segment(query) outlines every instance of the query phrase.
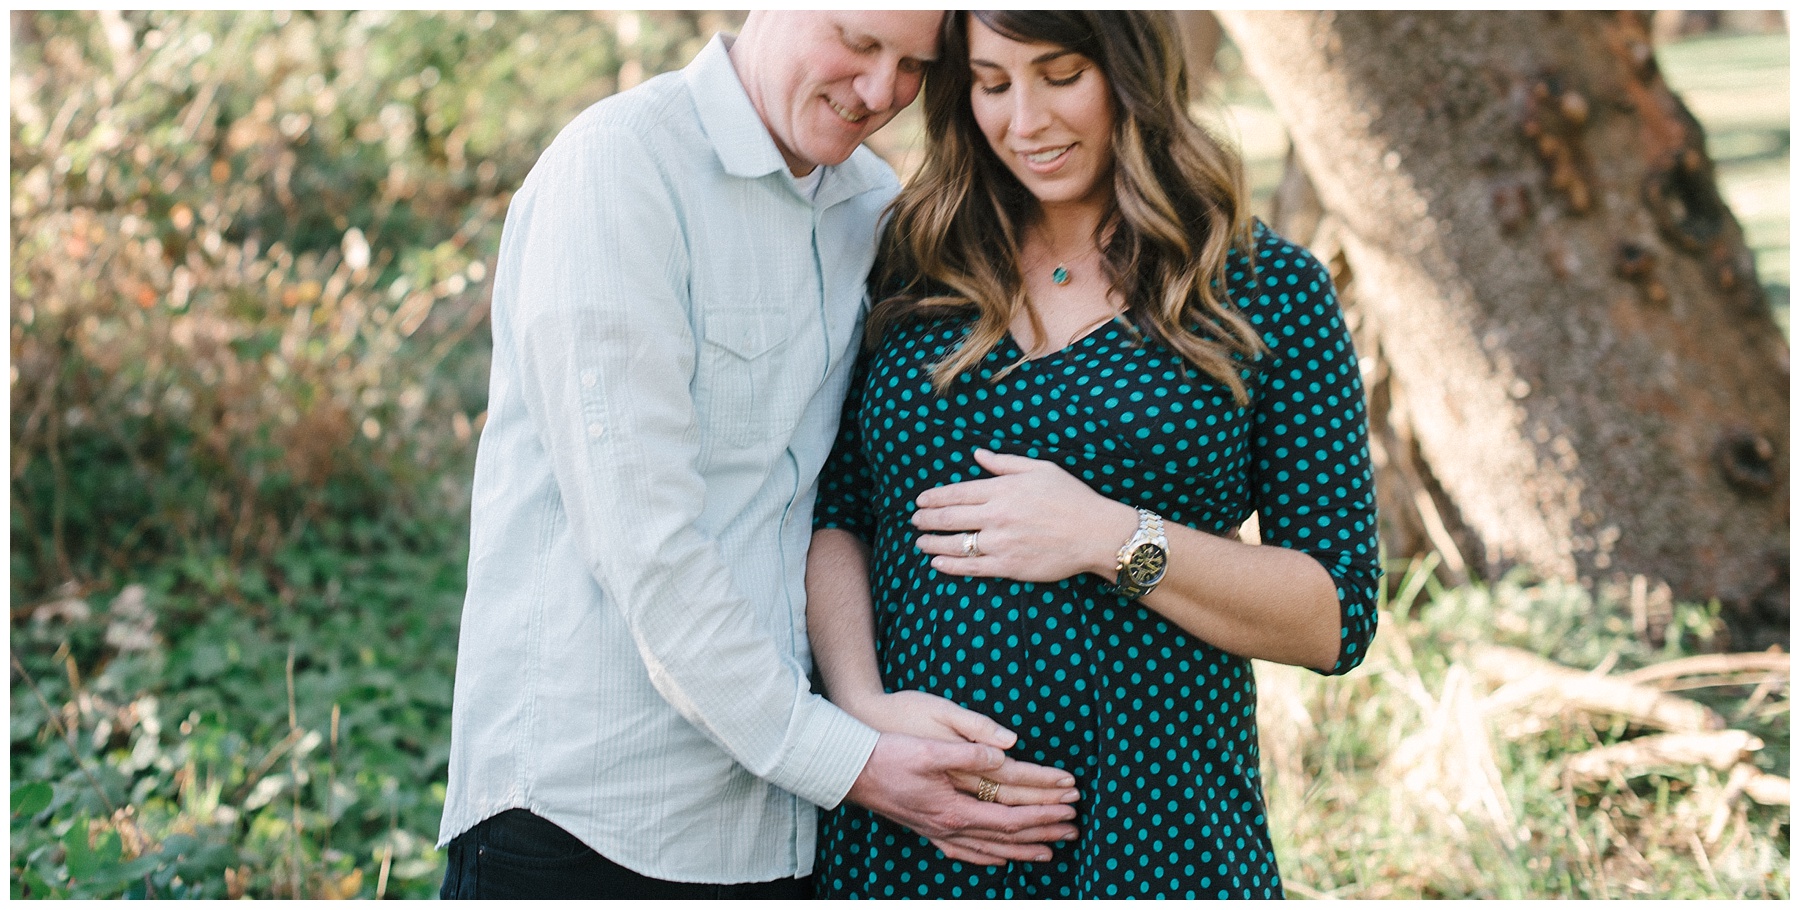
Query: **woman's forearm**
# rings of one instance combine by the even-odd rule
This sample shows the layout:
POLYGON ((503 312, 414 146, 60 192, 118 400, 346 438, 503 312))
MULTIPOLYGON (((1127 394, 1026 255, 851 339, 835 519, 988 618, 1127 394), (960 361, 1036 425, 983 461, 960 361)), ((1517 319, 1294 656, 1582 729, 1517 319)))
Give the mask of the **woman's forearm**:
MULTIPOLYGON (((912 522, 922 533, 916 545, 933 556, 933 567, 948 574, 1053 582, 1085 571, 1110 581, 1116 577, 1118 549, 1131 537, 1138 524, 1136 509, 1097 493, 1056 464, 977 449, 975 460, 994 476, 935 488, 920 494, 912 522), (979 534, 945 533, 968 528, 980 529, 979 534)), ((1328 670, 1337 662, 1342 625, 1335 582, 1320 563, 1307 553, 1277 546, 1254 546, 1166 521, 1163 528, 1170 544, 1165 579, 1142 603, 1201 640, 1240 656, 1328 670)))
POLYGON ((1342 622, 1335 584, 1323 566, 1309 554, 1281 547, 1251 545, 1166 522, 1165 531, 1169 541, 1168 570, 1159 587, 1141 599, 1143 604, 1202 640, 1233 654, 1326 671, 1338 661, 1342 622))
MULTIPOLYGON (((1319 562, 1306 553, 1281 547, 1251 545, 1165 520, 1163 528, 1168 541, 1167 573, 1156 588, 1140 602, 1199 639, 1239 656, 1325 670, 1337 663, 1341 624, 1335 583, 1319 562)), ((1098 502, 1083 511, 1092 517, 1086 526, 1094 531, 1084 557, 1084 569, 1109 580, 1116 578, 1116 553, 1136 528, 1136 510, 1092 493, 1098 502)))
POLYGON ((869 577, 869 548, 859 538, 845 530, 828 528, 814 532, 806 566, 807 626, 813 656, 828 697, 847 710, 855 699, 884 692, 875 650, 872 598, 869 577))
MULTIPOLYGON (((868 547, 854 535, 835 528, 815 532, 806 569, 808 630, 815 662, 830 701, 882 733, 901 733, 928 739, 985 743, 1001 749, 1012 748, 1018 736, 991 719, 938 696, 918 691, 887 693, 881 678, 875 643, 868 547)), ((988 776, 1009 786, 1002 798, 1014 804, 1073 800, 1072 781, 1044 778, 1036 768, 1011 761, 988 776)))

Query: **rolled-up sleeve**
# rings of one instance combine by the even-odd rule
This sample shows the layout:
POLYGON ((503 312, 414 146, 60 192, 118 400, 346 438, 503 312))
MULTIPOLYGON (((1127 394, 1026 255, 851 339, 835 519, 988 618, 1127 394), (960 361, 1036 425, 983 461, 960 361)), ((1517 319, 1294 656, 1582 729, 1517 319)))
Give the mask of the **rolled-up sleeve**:
POLYGON ((1310 253, 1265 231, 1258 246, 1255 278, 1241 299, 1271 351, 1261 365, 1263 387, 1255 417, 1254 466, 1262 542, 1308 553, 1322 565, 1334 583, 1340 608, 1340 649, 1329 675, 1349 672, 1366 657, 1377 626, 1377 585, 1380 574, 1375 487, 1367 436, 1367 414, 1356 354, 1327 270, 1310 253))
POLYGON ((698 465, 701 444, 693 390, 697 350, 686 295, 690 260, 673 186, 643 144, 621 130, 598 127, 565 133, 546 153, 512 207, 497 282, 515 282, 509 339, 496 326, 497 356, 515 356, 520 395, 550 459, 572 537, 609 607, 620 611, 654 687, 680 714, 752 773, 815 804, 830 807, 842 800, 873 748, 877 733, 810 692, 806 670, 787 645, 757 621, 757 612, 738 589, 716 539, 696 526, 709 492, 698 465))

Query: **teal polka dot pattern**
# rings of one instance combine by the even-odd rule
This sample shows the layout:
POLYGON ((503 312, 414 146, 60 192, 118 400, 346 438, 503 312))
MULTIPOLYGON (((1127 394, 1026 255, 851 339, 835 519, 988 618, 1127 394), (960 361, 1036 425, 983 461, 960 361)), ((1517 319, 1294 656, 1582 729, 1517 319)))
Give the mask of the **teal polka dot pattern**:
POLYGON ((1364 400, 1354 351, 1327 273, 1310 254, 1257 225, 1255 265, 1234 252, 1229 278, 1234 301, 1262 335, 1270 353, 1240 370, 1252 394, 1247 407, 1156 343, 1116 323, 1000 377, 1021 352, 1008 338, 940 396, 930 385, 929 369, 965 337, 967 317, 916 319, 893 327, 859 369, 815 517, 817 526, 847 528, 871 543, 877 647, 887 688, 929 691, 992 717, 1020 734, 1014 757, 1071 771, 1082 793, 1077 840, 1056 846, 1052 862, 983 867, 952 861, 918 834, 848 804, 824 815, 815 883, 820 898, 1275 898, 1283 894, 1261 792, 1252 664, 1189 635, 1141 605, 1108 593, 1100 577, 1084 574, 1050 584, 942 575, 913 545, 912 500, 924 489, 982 476, 971 451, 979 447, 1057 462, 1103 496, 1157 511, 1170 521, 1221 534, 1257 513, 1265 544, 1301 550, 1317 558, 1336 583, 1343 622, 1336 674, 1360 663, 1375 632, 1376 528, 1364 400))

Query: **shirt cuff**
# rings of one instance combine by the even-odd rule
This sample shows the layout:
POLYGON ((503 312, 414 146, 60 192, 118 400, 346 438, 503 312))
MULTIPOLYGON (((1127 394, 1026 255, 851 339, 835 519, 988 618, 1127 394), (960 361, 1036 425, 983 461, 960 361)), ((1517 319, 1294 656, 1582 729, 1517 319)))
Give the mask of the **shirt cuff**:
POLYGON ((835 808, 846 796, 872 754, 880 733, 819 696, 804 700, 792 732, 794 746, 769 781, 825 809, 835 808))

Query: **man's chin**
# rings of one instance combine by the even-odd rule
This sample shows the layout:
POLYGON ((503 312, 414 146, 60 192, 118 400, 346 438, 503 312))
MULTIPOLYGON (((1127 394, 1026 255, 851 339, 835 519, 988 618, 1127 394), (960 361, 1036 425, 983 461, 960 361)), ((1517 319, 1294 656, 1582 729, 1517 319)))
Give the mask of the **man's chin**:
POLYGON ((857 143, 842 147, 835 146, 828 150, 820 150, 820 154, 814 160, 816 164, 824 166, 833 166, 841 164, 849 158, 861 143, 860 139, 857 143))
POLYGON ((854 128, 848 128, 818 137, 823 141, 816 142, 809 151, 815 155, 814 160, 820 164, 829 166, 843 163, 847 159, 882 126, 887 123, 887 119, 872 124, 864 123, 856 124, 854 128))

